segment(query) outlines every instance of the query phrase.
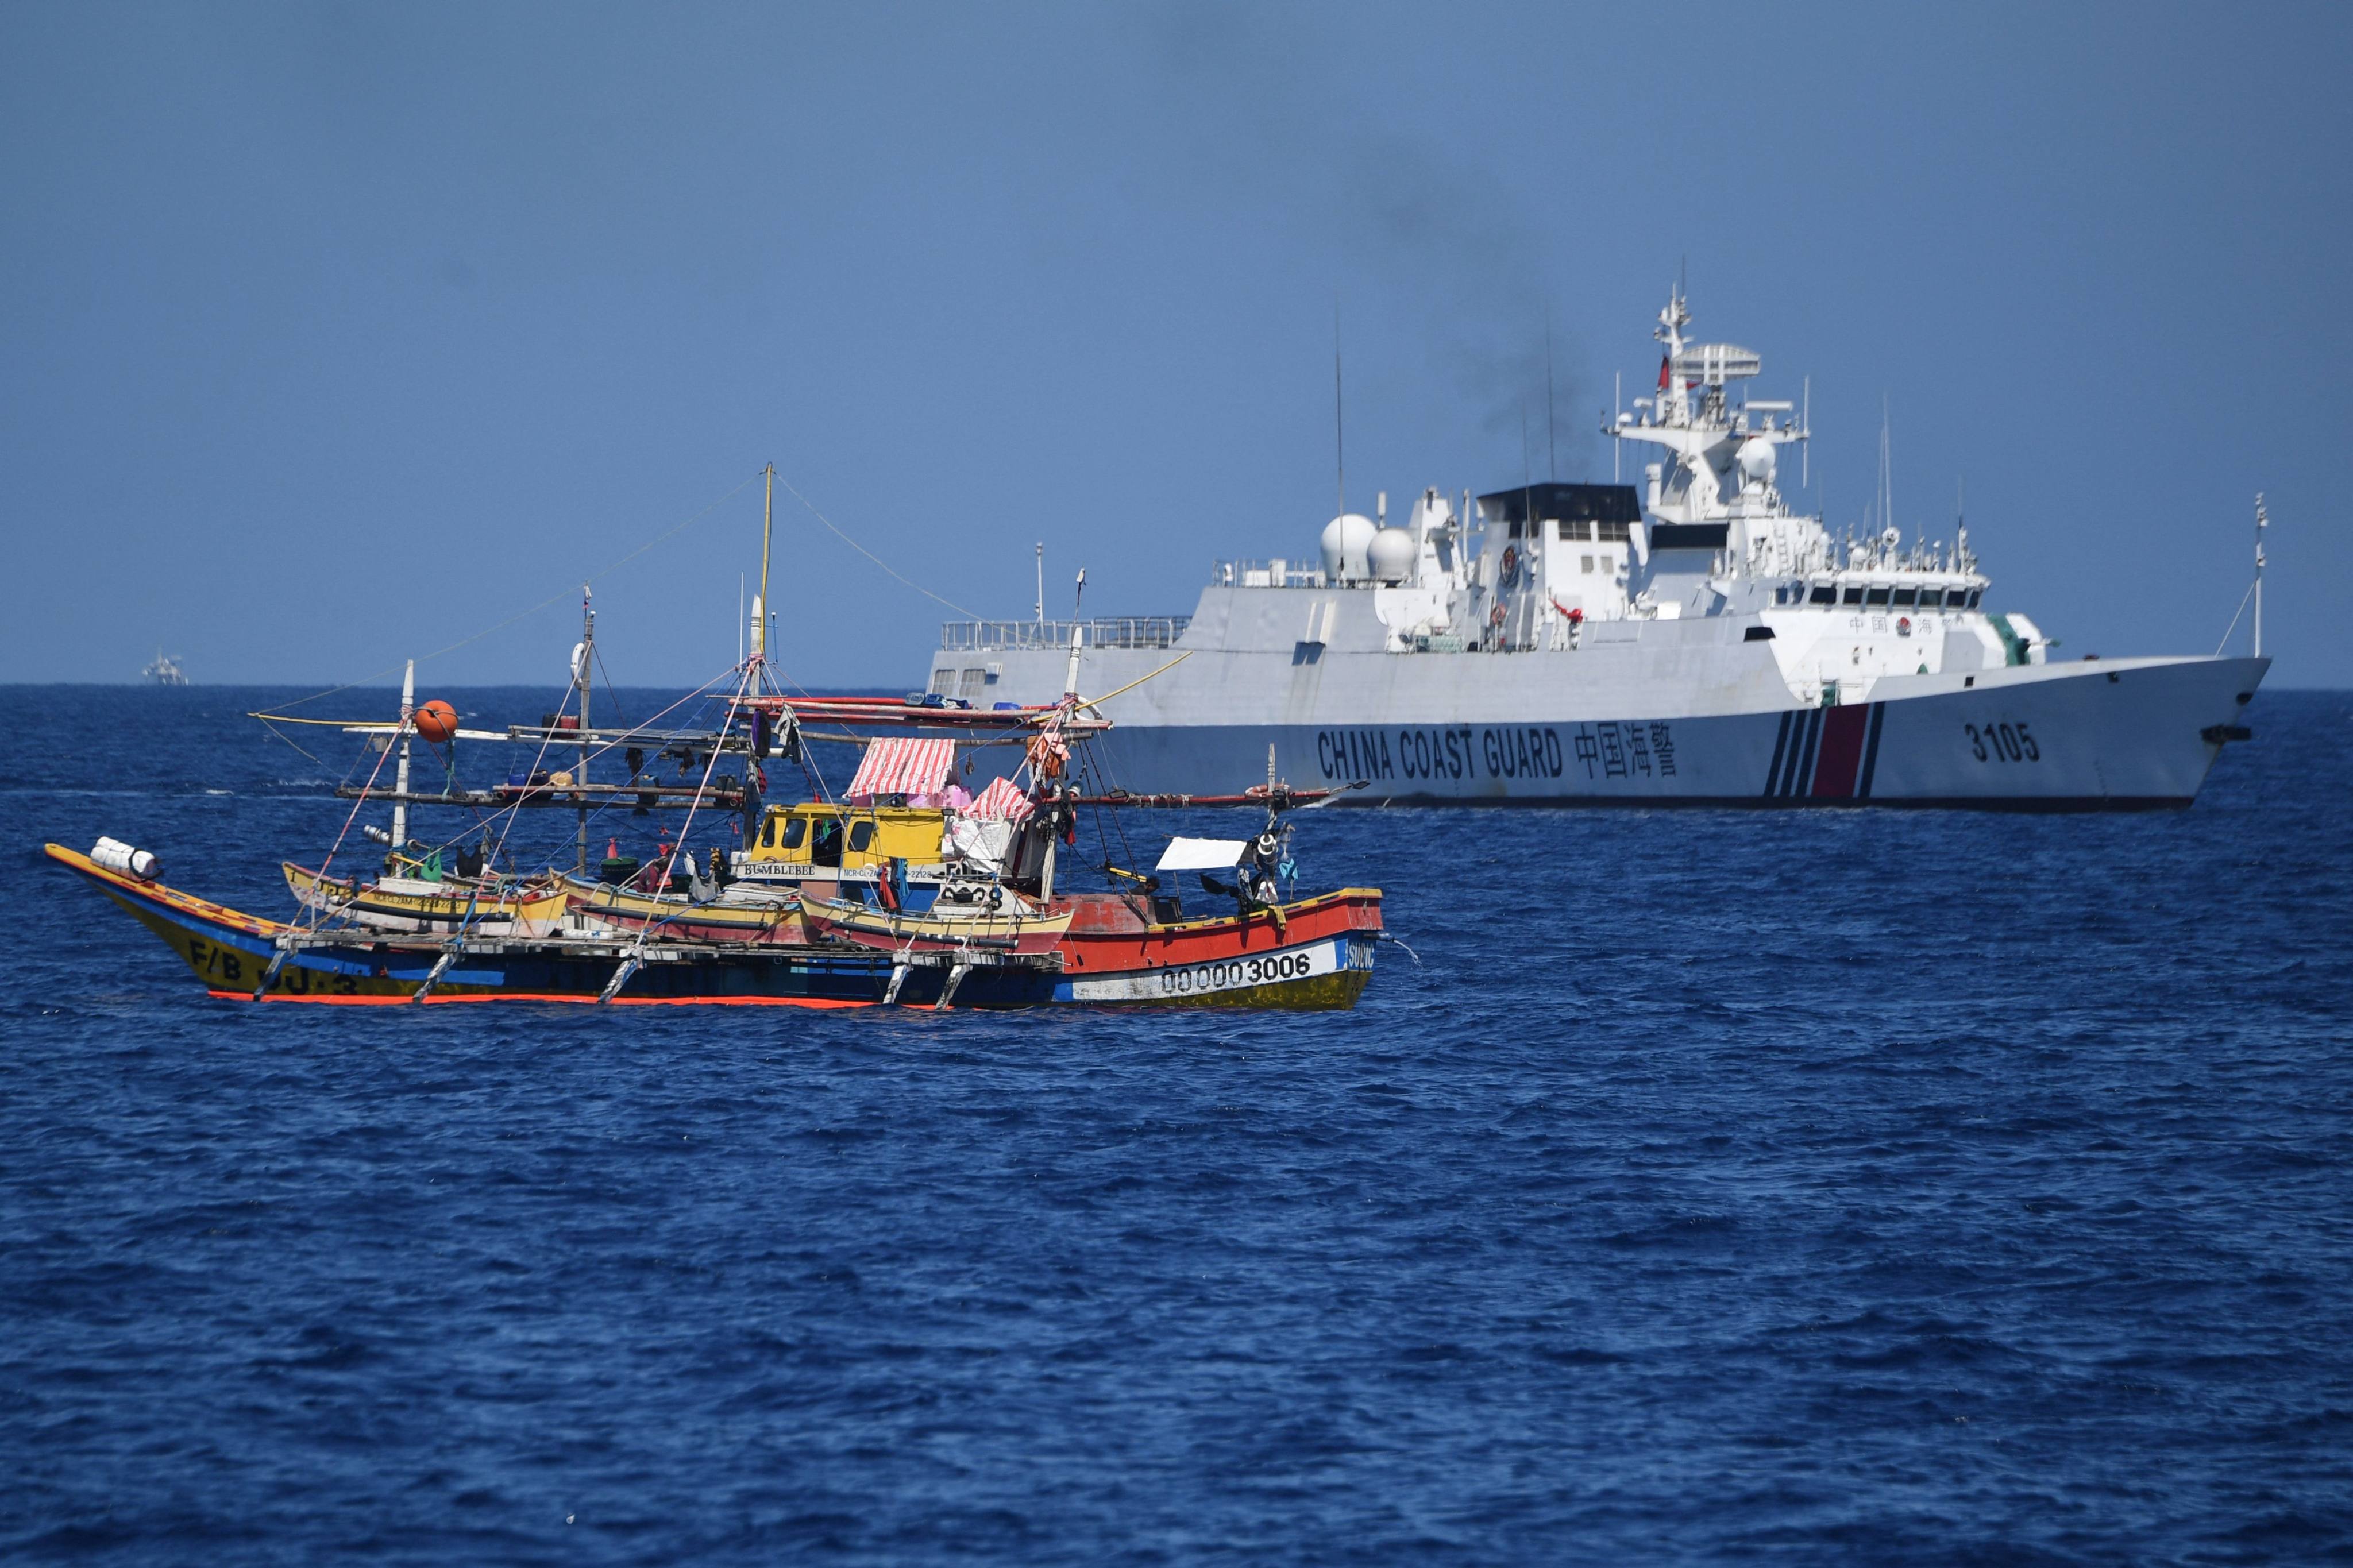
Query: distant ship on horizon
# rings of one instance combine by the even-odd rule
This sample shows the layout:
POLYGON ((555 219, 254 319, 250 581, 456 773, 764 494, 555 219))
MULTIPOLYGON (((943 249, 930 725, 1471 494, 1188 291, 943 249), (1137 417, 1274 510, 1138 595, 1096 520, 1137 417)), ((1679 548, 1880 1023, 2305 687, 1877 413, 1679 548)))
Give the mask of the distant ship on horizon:
POLYGON ((184 687, 190 684, 182 666, 174 657, 164 654, 159 647, 155 657, 142 670, 142 676, 154 684, 170 687, 184 687))

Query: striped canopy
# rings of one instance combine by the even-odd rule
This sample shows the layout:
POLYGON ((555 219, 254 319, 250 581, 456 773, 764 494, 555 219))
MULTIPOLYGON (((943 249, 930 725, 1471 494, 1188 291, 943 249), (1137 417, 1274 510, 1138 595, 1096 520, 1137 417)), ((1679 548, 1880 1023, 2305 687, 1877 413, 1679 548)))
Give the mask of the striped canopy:
POLYGON ((1028 818, 1034 811, 1033 804, 1007 778, 1000 776, 993 781, 975 801, 967 815, 976 817, 1017 822, 1028 818))
POLYGON ((859 769, 844 798, 853 804, 871 805, 875 796, 890 795, 934 796, 943 792, 955 769, 955 742, 951 739, 925 739, 894 737, 876 740, 868 745, 859 769))

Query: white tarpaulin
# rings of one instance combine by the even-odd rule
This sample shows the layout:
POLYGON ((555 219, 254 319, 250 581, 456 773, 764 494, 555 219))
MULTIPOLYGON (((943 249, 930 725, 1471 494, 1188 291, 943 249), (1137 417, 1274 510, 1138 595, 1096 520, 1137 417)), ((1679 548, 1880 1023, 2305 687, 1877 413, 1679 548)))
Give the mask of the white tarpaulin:
POLYGON ((952 858, 1002 866, 1011 845, 1014 823, 1001 819, 980 819, 958 814, 949 819, 945 838, 945 850, 952 858))
POLYGON ((1155 866, 1155 869, 1174 871, 1226 868, 1233 867, 1247 854, 1250 847, 1249 841, 1184 837, 1174 837, 1155 866))

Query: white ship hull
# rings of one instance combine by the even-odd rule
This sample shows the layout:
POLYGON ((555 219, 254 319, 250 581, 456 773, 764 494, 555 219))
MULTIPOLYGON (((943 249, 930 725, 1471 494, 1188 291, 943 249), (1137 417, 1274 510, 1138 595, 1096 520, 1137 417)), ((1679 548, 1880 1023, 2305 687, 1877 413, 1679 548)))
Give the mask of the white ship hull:
POLYGON ((1884 805, 2042 809, 2144 809, 2190 804, 2269 666, 2255 657, 2053 660, 2058 643, 2021 613, 1998 611, 1959 517, 1949 542, 1897 528, 1883 437, 1882 480, 1862 537, 1834 538, 1820 518, 1794 512, 1778 487, 1779 452, 1811 438, 1803 404, 1734 398, 1762 361, 1735 343, 1691 343, 1680 289, 1660 315, 1657 394, 1611 416, 1605 432, 1649 455, 1641 485, 1528 482, 1459 502, 1429 487, 1393 527, 1383 494, 1372 518, 1344 512, 1323 528, 1317 563, 1282 559, 1218 563, 1190 617, 948 625, 928 678, 936 700, 1047 704, 1101 692, 1110 784, 1142 793, 1230 794, 1275 772, 1294 786, 1364 784, 1349 804, 1884 805))
MULTIPOLYGON (((1613 660, 1606 648, 1486 656, 1326 655, 1310 666, 1276 653, 1203 652, 1103 706, 1115 727, 1096 744, 1113 784, 1141 792, 1229 793, 1264 776, 1271 744, 1279 773, 1293 784, 1365 783, 1345 804, 1827 805, 1870 805, 2058 810, 2179 808, 2191 802, 2269 664, 2258 658, 2136 658, 1878 679, 1859 702, 1795 707, 1768 655, 1718 647, 1709 663, 1748 663, 1694 708, 1687 634, 1704 622, 1641 628, 1686 647, 1643 660, 1637 642, 1613 660)), ((1003 651, 991 699, 1047 703, 1060 693, 1068 656, 1044 649, 1003 651)), ((1082 688, 1108 690, 1166 664, 1170 650, 1107 649, 1084 656, 1082 688)))

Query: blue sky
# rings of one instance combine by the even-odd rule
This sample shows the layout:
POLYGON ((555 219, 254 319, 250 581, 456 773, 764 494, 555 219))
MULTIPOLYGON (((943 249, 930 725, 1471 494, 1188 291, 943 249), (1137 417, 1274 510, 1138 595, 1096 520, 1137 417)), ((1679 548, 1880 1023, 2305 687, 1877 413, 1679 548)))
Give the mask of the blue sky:
MULTIPOLYGON (((8 554, 0 680, 129 679, 161 642, 204 681, 339 682, 455 643, 553 596, 564 600, 431 661, 424 684, 562 679, 579 580, 698 513, 699 521, 598 580, 601 646, 623 682, 700 681, 735 657, 738 574, 756 570, 762 463, 917 583, 981 616, 1029 614, 1035 540, 1046 542, 1054 609, 1084 563, 1090 611, 1186 612, 1213 556, 1308 555, 1333 503, 1331 354, 1335 305, 1346 345, 1350 501, 1509 485, 1525 471, 1608 477, 1596 425, 1615 372, 1641 385, 1657 365, 1648 327, 1682 265, 1701 333, 1760 350, 1766 397, 1813 385, 1815 474, 1835 527, 1858 521, 1873 484, 1883 395, 1892 410, 1898 521, 1946 532, 1958 480, 2001 607, 2026 610, 2073 653, 2211 652, 2245 586, 2253 494, 2272 500, 2266 637, 2282 685, 2353 685, 2341 605, 2353 575, 2344 521, 2353 26, 2344 7, 788 6, 90 6, 0 10, 1 517, 8 554), (1558 388, 1551 442, 1543 426, 1546 313, 1558 388)), ((917 684, 945 608, 872 568, 779 490, 776 601, 787 668, 809 684, 917 684)))

